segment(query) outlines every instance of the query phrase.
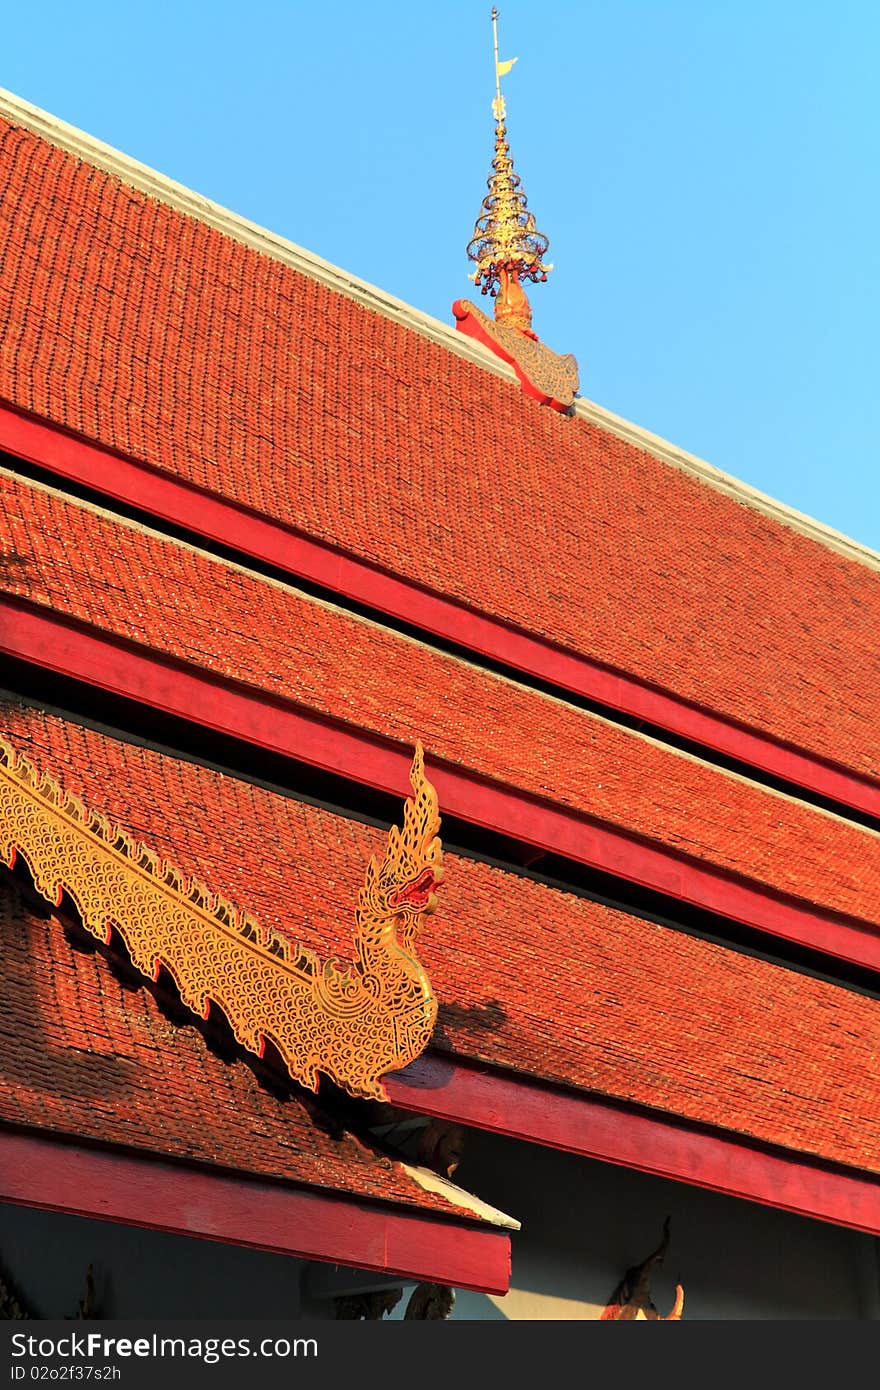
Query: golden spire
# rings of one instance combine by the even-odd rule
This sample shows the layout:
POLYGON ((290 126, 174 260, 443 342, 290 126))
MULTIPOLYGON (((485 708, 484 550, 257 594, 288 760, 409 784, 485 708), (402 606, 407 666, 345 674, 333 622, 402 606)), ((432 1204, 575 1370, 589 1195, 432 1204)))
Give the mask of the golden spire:
POLYGON ((498 62, 497 9, 493 7, 492 16, 496 95, 492 105, 495 122, 495 152, 488 187, 467 253, 477 266, 469 278, 495 298, 495 318, 529 332, 531 311, 520 281, 545 281, 551 267, 542 261, 549 245, 547 237, 537 230, 533 214, 528 211, 526 194, 520 189, 520 178, 514 171, 507 141, 505 105, 499 79, 509 71, 516 59, 498 62))

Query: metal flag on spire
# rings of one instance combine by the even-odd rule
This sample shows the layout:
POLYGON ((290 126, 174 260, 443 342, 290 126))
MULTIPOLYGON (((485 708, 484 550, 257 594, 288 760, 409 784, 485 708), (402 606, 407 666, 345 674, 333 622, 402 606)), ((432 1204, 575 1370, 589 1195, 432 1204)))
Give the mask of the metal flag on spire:
POLYGON ((496 95, 492 105, 493 114, 497 122, 504 120, 506 113, 505 103, 500 91, 500 78, 508 74, 518 59, 516 58, 499 62, 499 54, 497 29, 498 11, 494 6, 491 13, 493 30, 493 39, 495 66, 495 75, 496 95))

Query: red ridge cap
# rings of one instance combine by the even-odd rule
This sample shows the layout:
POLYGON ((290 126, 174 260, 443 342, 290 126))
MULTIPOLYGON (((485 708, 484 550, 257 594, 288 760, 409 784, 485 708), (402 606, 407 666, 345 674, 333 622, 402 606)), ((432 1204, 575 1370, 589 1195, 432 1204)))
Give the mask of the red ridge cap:
POLYGON ((525 394, 538 402, 566 415, 572 414, 578 384, 576 364, 572 356, 560 357, 540 342, 535 334, 528 332, 517 338, 513 329, 503 330, 467 300, 458 299, 451 305, 458 331, 480 343, 496 356, 514 369, 525 394))
POLYGON ((574 694, 593 700, 863 813, 880 817, 880 785, 855 771, 816 756, 589 658, 440 594, 194 484, 29 417, 13 407, 0 405, 0 448, 159 519, 183 525, 195 533, 281 570, 295 579, 306 580, 574 694))

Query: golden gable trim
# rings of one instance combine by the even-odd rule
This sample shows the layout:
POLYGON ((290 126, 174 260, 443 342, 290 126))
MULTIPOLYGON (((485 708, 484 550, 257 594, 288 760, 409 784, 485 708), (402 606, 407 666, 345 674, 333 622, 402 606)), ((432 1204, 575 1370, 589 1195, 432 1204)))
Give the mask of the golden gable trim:
POLYGON ((252 916, 180 870, 75 797, 0 738, 0 859, 11 868, 18 854, 26 861, 38 892, 57 907, 68 893, 86 930, 107 944, 115 927, 138 970, 155 981, 162 966, 173 976, 185 1006, 206 1019, 212 1002, 224 1012, 239 1044, 262 1056, 267 1038, 275 1045, 294 1080, 316 1091, 321 1071, 354 1096, 386 1099, 378 1078, 413 1061, 426 1048, 436 1020, 437 1002, 414 948, 416 934, 436 903, 435 889, 443 877, 437 791, 425 777, 422 744, 416 746, 410 777, 414 795, 405 802, 403 828, 391 828, 383 858, 371 857, 357 901, 354 963, 323 962, 311 951, 260 925, 252 916))

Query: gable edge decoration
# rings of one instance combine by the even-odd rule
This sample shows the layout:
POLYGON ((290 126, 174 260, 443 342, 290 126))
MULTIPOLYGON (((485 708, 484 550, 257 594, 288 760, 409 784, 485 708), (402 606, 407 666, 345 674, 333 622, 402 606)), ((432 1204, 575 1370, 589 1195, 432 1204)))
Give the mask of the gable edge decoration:
POLYGON ((422 744, 417 742, 410 775, 413 794, 405 803, 402 828, 391 827, 383 857, 371 856, 357 900, 353 963, 319 959, 309 948, 292 943, 175 866, 69 793, 0 737, 0 861, 12 869, 19 854, 26 863, 38 892, 57 908, 68 893, 86 930, 106 945, 117 929, 136 969, 155 982, 163 966, 173 978, 185 1006, 207 1019, 212 1002, 223 1011, 238 1043, 261 1057, 270 1039, 296 1082, 317 1091, 319 1071, 356 1097, 386 1100, 380 1077, 413 1061, 427 1047, 437 1017, 437 1000, 414 950, 424 918, 434 911, 443 870, 437 793, 425 774, 422 744))

